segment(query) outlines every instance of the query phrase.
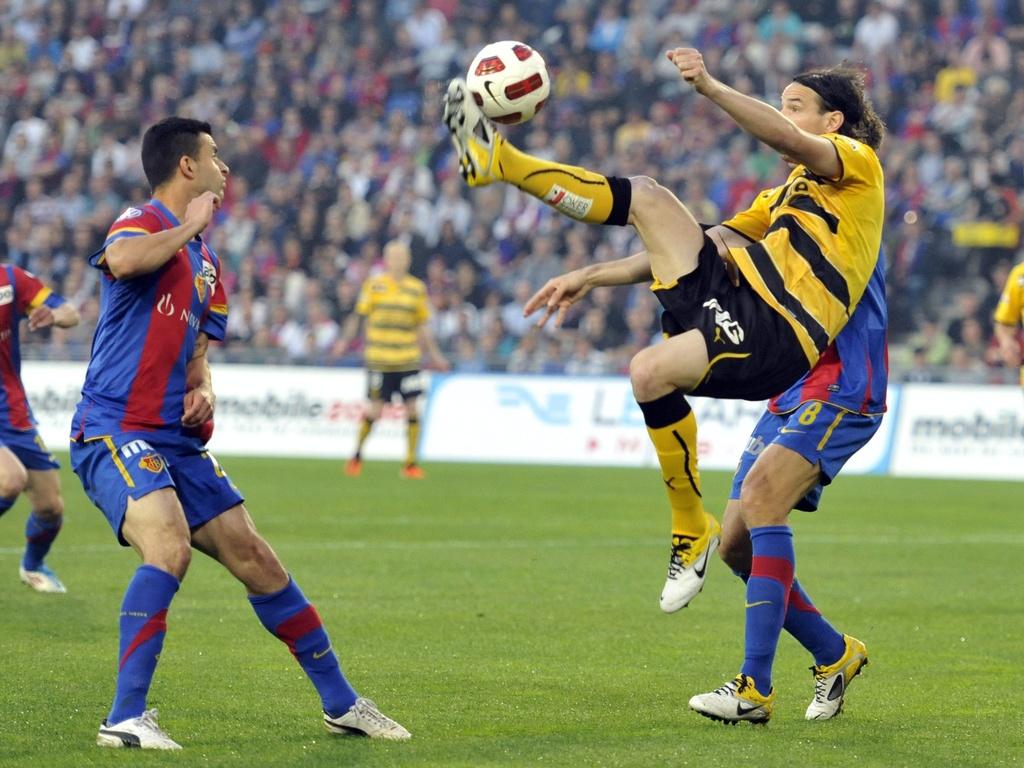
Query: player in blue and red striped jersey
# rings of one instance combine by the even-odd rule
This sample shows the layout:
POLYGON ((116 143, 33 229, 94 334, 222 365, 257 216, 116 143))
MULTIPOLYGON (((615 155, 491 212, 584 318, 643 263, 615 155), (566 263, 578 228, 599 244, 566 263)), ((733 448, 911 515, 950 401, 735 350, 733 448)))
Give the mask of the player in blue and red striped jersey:
POLYGON ((343 675, 318 614, 254 526, 239 492, 205 447, 200 432, 212 419, 215 402, 207 356, 209 338, 223 340, 228 312, 219 259, 201 237, 221 202, 230 169, 220 158, 208 123, 172 116, 150 127, 143 136, 142 164, 154 196, 147 204, 123 212, 90 262, 103 273, 100 315, 81 399, 73 419, 71 460, 87 494, 107 518, 121 545, 132 545, 143 560, 125 591, 120 618, 120 649, 116 693, 111 711, 100 727, 96 742, 101 746, 180 749, 157 725, 154 710, 145 710, 146 700, 163 643, 169 606, 188 568, 193 547, 223 564, 246 588, 252 606, 263 626, 285 643, 320 694, 327 730, 395 740, 410 738, 407 731, 356 694, 343 675))
POLYGON ((824 486, 830 484, 845 464, 877 431, 885 411, 888 373, 884 257, 881 253, 865 293, 845 327, 812 370, 786 391, 770 400, 767 410, 756 425, 736 471, 723 520, 719 556, 747 585, 745 659, 740 675, 717 690, 691 698, 690 707, 716 720, 766 722, 772 712, 772 668, 781 628, 786 630, 814 656, 815 694, 804 715, 807 720, 829 719, 841 713, 848 685, 867 663, 867 649, 861 640, 837 632, 821 614, 795 576, 791 531, 786 521, 791 510, 816 511, 824 486), (769 535, 769 551, 754 555, 753 538, 769 535), (772 538, 783 538, 783 547, 773 546, 772 538), (758 692, 769 694, 758 700, 758 692))
POLYGON ((20 580, 36 591, 47 593, 63 593, 67 590, 54 572, 43 562, 61 528, 63 517, 63 503, 58 472, 59 466, 39 435, 20 375, 19 322, 27 317, 29 330, 34 331, 53 326, 68 328, 80 322, 77 310, 30 273, 14 265, 0 264, 0 516, 8 511, 22 492, 26 493, 32 508, 26 524, 26 548, 19 570, 20 580))

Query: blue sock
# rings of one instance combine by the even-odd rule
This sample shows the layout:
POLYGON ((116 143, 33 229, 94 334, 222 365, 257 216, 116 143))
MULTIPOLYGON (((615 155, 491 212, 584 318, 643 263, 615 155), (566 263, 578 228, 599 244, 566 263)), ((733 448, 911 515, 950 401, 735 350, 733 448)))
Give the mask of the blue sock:
POLYGON ((794 579, 790 592, 784 628, 814 656, 815 663, 820 666, 832 664, 839 660, 845 652, 845 640, 820 613, 796 579, 794 579))
MULTIPOLYGON (((826 666, 835 663, 846 652, 845 640, 818 611, 795 577, 789 595, 788 605, 783 628, 795 638, 806 649, 811 652, 817 665, 826 666)), ((733 571, 745 584, 750 578, 750 572, 733 571)))
POLYGON ((7 512, 14 504, 17 498, 16 496, 12 498, 4 498, 0 497, 0 516, 7 512))
POLYGON ((171 574, 152 565, 142 564, 136 571, 125 592, 120 617, 120 658, 115 699, 107 723, 114 724, 141 715, 145 708, 146 698, 163 644, 166 631, 166 616, 168 608, 180 584, 179 580, 171 574))
POLYGON ((35 571, 39 569, 59 532, 62 525, 62 517, 51 519, 40 518, 33 511, 28 517, 26 524, 25 532, 27 543, 21 566, 28 571, 35 571))
POLYGON ((286 644, 315 687, 321 699, 324 711, 333 717, 343 714, 355 703, 357 695, 344 676, 327 634, 316 610, 308 601, 294 580, 290 579, 288 585, 280 591, 269 595, 248 597, 262 625, 286 644))
POLYGON ((745 660, 741 671, 752 678, 758 691, 766 696, 772 689, 772 666, 779 638, 786 616, 788 597, 793 580, 795 561, 792 532, 789 526, 763 526, 750 529, 753 553, 751 574, 747 582, 746 604, 745 660))

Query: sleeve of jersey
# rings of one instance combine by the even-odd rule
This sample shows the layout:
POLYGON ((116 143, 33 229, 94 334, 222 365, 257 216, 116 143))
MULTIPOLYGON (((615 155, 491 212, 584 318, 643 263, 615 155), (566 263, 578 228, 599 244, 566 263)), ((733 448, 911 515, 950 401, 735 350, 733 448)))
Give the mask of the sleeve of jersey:
POLYGON ((55 308, 65 303, 65 299, 44 285, 35 275, 15 266, 11 267, 14 280, 15 298, 18 314, 25 315, 40 306, 45 305, 51 308, 55 308))
POLYGON ((228 313, 227 295, 219 276, 214 287, 211 302, 200 330, 213 340, 223 341, 226 336, 228 313))
POLYGON ((770 225, 770 202, 775 190, 766 190, 758 195, 748 209, 738 213, 721 224, 754 242, 763 239, 770 225))
POLYGON ((844 184, 859 181, 866 184, 875 185, 882 185, 882 178, 881 167, 876 154, 870 147, 854 139, 838 134, 826 134, 824 137, 831 141, 836 149, 842 166, 841 173, 837 183, 844 184))
POLYGON ((1021 321, 1024 305, 1024 270, 1012 274, 1000 298, 993 316, 994 320, 1001 324, 1016 327, 1021 321))
POLYGON ((372 307, 372 280, 368 279, 363 282, 355 307, 355 312, 362 316, 366 316, 370 314, 372 307))
POLYGON ((163 230, 163 226, 157 216, 151 212, 137 209, 129 209, 118 218, 110 228, 102 247, 89 257, 89 264, 100 269, 105 269, 105 252, 110 245, 119 240, 132 237, 137 237, 157 233, 163 230))

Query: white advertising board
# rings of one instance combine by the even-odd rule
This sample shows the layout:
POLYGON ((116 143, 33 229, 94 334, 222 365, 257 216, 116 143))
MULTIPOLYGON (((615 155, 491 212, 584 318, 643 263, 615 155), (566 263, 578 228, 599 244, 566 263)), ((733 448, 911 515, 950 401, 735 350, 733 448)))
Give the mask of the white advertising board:
MULTIPOLYGON (((429 460, 622 466, 656 466, 656 458, 628 380, 623 377, 576 378, 542 376, 458 375, 434 377, 423 445, 424 457, 429 460)), ((753 429, 765 406, 764 402, 694 398, 690 399, 697 418, 701 469, 734 469, 753 429)), ((884 472, 891 428, 888 417, 877 435, 849 465, 849 472, 884 472)))
POLYGON ((930 477, 961 477, 1024 480, 1024 396, 1018 386, 993 386, 985 387, 915 384, 904 385, 889 472, 895 475, 930 477))
MULTIPOLYGON (((425 461, 450 461, 654 467, 657 461, 626 377, 571 377, 455 374, 434 376, 423 422, 421 454, 425 461)), ((890 387, 890 412, 872 441, 851 459, 844 472, 936 477, 1024 479, 1024 397, 1017 386, 914 385, 890 387)), ((345 458, 352 452, 364 406, 365 376, 361 370, 215 364, 214 381, 218 396, 215 433, 210 447, 219 454, 345 458)), ((21 374, 43 438, 52 450, 66 449, 71 418, 84 378, 85 364, 27 361, 21 374)), ((750 432, 762 412, 764 403, 691 399, 699 424, 699 452, 702 469, 732 470, 744 449, 750 432)), ((388 406, 366 445, 365 458, 399 460, 405 454, 405 425, 400 406, 388 406)))
MULTIPOLYGON (((228 365, 214 365, 213 376, 217 399, 215 419, 216 429, 209 447, 218 454, 295 456, 337 458, 351 456, 365 402, 365 373, 355 369, 228 365)), ((79 398, 85 371, 85 364, 52 363, 31 361, 23 365, 23 380, 44 441, 53 449, 66 449, 72 415, 79 398)), ((392 406, 385 409, 366 446, 364 456, 369 459, 401 459, 405 454, 405 423, 399 407, 392 406)))

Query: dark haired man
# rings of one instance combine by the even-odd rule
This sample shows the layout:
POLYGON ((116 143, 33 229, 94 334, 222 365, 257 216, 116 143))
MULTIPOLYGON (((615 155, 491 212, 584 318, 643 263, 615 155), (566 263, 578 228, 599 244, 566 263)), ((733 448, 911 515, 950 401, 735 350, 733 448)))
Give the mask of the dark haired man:
POLYGON ((119 665, 115 700, 96 737, 99 746, 180 749, 157 725, 154 710, 145 710, 146 699, 164 639, 168 608, 188 568, 193 547, 221 563, 244 585, 261 624, 286 644, 321 696, 327 730, 395 740, 410 738, 405 728, 379 712, 373 702, 357 696, 345 678, 317 613, 254 526, 237 489, 205 446, 203 429, 211 420, 215 406, 207 355, 208 339, 224 339, 228 309, 219 259, 201 237, 222 201, 230 168, 221 160, 208 123, 172 116, 148 128, 142 142, 142 162, 154 196, 144 205, 126 210, 111 227, 105 242, 89 261, 103 273, 100 315, 81 399, 72 422, 71 460, 88 496, 105 515, 121 545, 132 545, 143 561, 125 591, 121 612, 119 665))
MULTIPOLYGON (((678 47, 666 54, 686 81, 728 114, 744 130, 779 153, 794 168, 785 186, 763 192, 748 212, 706 232, 673 194, 647 177, 616 178, 526 155, 507 142, 483 117, 461 80, 448 85, 444 117, 458 154, 461 173, 471 187, 504 180, 572 217, 589 223, 633 225, 647 250, 622 260, 590 266, 549 281, 524 307, 528 313, 544 307, 542 321, 565 310, 594 286, 653 280, 652 288, 665 309, 662 324, 668 338, 636 354, 630 365, 631 382, 659 459, 672 510, 673 547, 662 607, 672 611, 687 605, 702 588, 709 557, 722 539, 719 524, 703 508, 697 464, 697 424, 684 394, 761 400, 785 391, 823 359, 846 324, 876 272, 884 213, 883 175, 875 151, 885 131, 866 97, 859 73, 838 69, 801 74, 783 90, 781 111, 721 84, 707 72, 699 50, 678 47)), ((742 672, 715 702, 746 698, 747 719, 767 720, 771 713, 770 667, 793 581, 793 538, 786 521, 790 508, 769 502, 757 486, 775 480, 790 487, 807 486, 817 469, 799 452, 772 451, 774 475, 757 470, 742 484, 742 516, 753 540, 752 567, 748 582, 748 613, 748 655, 761 678, 742 672)), ((719 707, 700 709, 716 717, 719 707)))

